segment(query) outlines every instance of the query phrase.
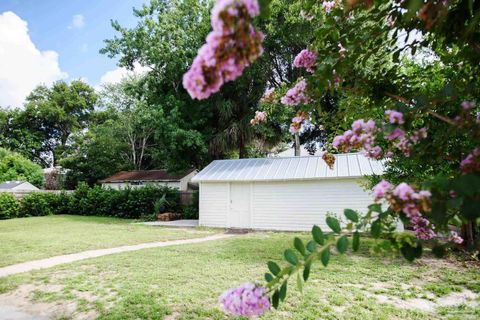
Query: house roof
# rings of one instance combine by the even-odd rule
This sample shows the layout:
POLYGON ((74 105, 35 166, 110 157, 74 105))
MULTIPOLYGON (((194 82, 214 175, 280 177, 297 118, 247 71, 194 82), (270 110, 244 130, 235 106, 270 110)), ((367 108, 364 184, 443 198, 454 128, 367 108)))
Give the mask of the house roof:
POLYGON ((6 181, 8 182, 0 183, 0 189, 6 190, 10 190, 22 185, 30 186, 31 187, 35 187, 28 182, 22 181, 6 181))
POLYGON ((190 170, 180 174, 171 174, 164 170, 150 170, 128 171, 122 171, 115 174, 107 178, 100 181, 102 183, 125 182, 134 181, 153 181, 151 182, 159 181, 178 181, 187 175, 193 172, 195 169, 190 170))
POLYGON ((381 161, 372 160, 358 153, 351 153, 347 154, 339 154, 335 155, 336 160, 333 169, 329 168, 321 157, 314 156, 279 158, 261 158, 230 160, 215 160, 195 176, 191 182, 238 181, 274 181, 297 180, 309 180, 335 178, 359 177, 367 175, 381 175, 384 171, 384 163, 381 161))

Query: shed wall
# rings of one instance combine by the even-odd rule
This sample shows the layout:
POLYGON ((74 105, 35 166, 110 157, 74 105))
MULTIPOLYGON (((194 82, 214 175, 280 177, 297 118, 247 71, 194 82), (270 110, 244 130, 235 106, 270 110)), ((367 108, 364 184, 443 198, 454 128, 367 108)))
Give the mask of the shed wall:
POLYGON ((229 196, 230 188, 229 183, 201 183, 199 187, 199 225, 215 227, 227 227, 228 222, 227 217, 229 206, 229 196))
MULTIPOLYGON (((343 218, 343 209, 348 208, 363 212, 367 210, 368 205, 372 203, 372 196, 359 185, 360 178, 348 178, 346 179, 325 179, 313 181, 295 181, 251 182, 251 228, 255 229, 296 231, 311 230, 312 225, 316 224, 325 230, 329 230, 325 223, 326 215, 329 212, 343 218)), ((231 197, 230 192, 235 189, 230 188, 228 182, 219 183, 205 182, 200 184, 200 225, 219 227, 235 227, 228 225, 228 218, 231 197)))

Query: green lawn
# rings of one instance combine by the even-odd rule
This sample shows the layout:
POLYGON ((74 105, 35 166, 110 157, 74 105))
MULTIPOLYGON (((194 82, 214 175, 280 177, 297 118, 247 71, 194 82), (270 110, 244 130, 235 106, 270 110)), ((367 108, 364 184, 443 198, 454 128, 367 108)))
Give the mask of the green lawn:
POLYGON ((117 246, 159 241, 173 240, 207 236, 213 232, 208 230, 190 229, 180 229, 166 228, 134 224, 132 220, 114 218, 73 216, 48 216, 46 217, 36 217, 5 220, 0 220, 0 267, 26 261, 92 249, 108 248, 117 246))
MULTIPOLYGON (((226 289, 246 281, 261 280, 266 269, 265 263, 270 259, 280 261, 284 247, 291 247, 292 233, 254 233, 223 240, 191 245, 150 249, 108 256, 11 277, 0 279, 0 303, 6 295, 33 305, 62 306, 75 306, 73 313, 56 313, 54 317, 81 318, 87 315, 93 318, 106 319, 221 319, 229 318, 219 309, 218 296, 226 289)), ((289 289, 288 301, 278 310, 265 315, 264 319, 477 319, 480 315, 478 295, 480 291, 480 271, 451 261, 437 260, 429 257, 411 264, 399 259, 390 259, 370 256, 367 243, 362 243, 361 253, 333 256, 328 267, 324 268, 318 263, 313 267, 312 274, 302 297, 293 284, 289 289), (474 298, 462 303, 458 298, 467 293, 474 298), (447 306, 453 301, 460 302, 455 306, 447 306), (415 309, 424 306, 422 310, 415 309)))

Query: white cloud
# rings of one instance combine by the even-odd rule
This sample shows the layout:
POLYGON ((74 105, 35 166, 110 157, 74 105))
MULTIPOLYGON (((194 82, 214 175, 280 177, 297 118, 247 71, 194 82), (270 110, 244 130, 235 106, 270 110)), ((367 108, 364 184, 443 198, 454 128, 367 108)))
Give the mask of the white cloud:
POLYGON ((80 14, 73 15, 71 25, 67 28, 71 29, 74 28, 80 29, 84 27, 85 25, 85 18, 84 16, 80 14))
POLYGON ((125 68, 117 68, 113 70, 107 72, 101 77, 100 81, 100 85, 111 84, 119 83, 126 78, 138 76, 143 74, 150 70, 150 68, 141 65, 135 62, 134 66, 134 70, 128 70, 125 68))
POLYGON ((54 81, 69 77, 66 73, 61 71, 58 60, 58 54, 54 51, 40 51, 32 41, 28 33, 27 22, 23 20, 13 12, 8 11, 0 14, 0 106, 7 107, 7 106, 18 107, 22 106, 25 98, 38 84, 50 84, 54 81))

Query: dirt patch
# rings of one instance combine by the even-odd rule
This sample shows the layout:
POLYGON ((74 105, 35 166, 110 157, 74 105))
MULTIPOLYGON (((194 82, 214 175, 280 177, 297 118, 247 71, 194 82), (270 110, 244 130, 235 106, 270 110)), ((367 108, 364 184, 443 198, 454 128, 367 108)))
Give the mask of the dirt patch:
POLYGON ((17 312, 29 315, 34 319, 61 319, 88 320, 97 318, 98 314, 93 311, 77 312, 77 301, 65 300, 54 302, 33 301, 34 292, 55 293, 62 292, 63 286, 59 285, 42 284, 40 285, 26 284, 24 285, 20 285, 15 291, 0 295, 0 313, 2 313, 2 306, 6 306, 4 311, 10 313, 17 312))
POLYGON ((373 297, 380 303, 391 304, 400 309, 408 309, 406 310, 414 309, 426 312, 435 312, 437 308, 444 307, 451 307, 465 304, 474 307, 479 305, 478 299, 480 295, 477 294, 467 289, 460 292, 454 292, 435 300, 430 300, 419 298, 414 298, 403 300, 395 296, 390 296, 382 294, 377 294, 367 293, 368 296, 373 297))

